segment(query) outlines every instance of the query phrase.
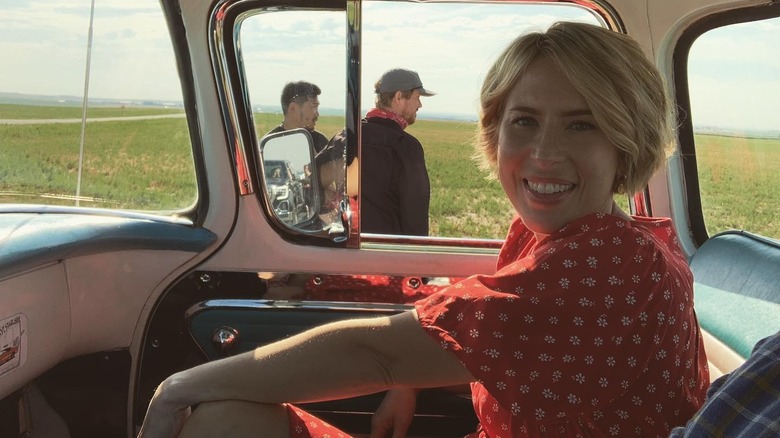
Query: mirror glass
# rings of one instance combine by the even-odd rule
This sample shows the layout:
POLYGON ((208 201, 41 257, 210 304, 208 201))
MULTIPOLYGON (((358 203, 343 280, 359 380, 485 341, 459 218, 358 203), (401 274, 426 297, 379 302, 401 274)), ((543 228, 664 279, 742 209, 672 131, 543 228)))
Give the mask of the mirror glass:
POLYGON ((270 134, 262 139, 260 145, 262 160, 262 168, 259 172, 264 179, 266 193, 275 217, 285 224, 303 230, 311 226, 314 218, 319 210, 320 200, 319 185, 312 165, 313 159, 312 138, 304 128, 270 134))

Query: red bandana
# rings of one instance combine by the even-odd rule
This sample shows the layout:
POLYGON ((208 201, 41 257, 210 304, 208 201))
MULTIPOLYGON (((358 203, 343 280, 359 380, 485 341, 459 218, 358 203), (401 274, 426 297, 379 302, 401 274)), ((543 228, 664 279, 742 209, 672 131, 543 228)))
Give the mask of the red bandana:
POLYGON ((398 114, 393 112, 377 108, 371 108, 367 113, 366 117, 376 117, 388 119, 392 120, 399 124, 402 129, 405 129, 409 124, 405 119, 398 114))

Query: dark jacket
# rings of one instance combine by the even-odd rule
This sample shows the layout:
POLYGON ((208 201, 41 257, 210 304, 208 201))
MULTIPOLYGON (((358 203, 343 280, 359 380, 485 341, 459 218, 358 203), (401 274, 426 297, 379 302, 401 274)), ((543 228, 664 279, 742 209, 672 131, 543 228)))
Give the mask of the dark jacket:
POLYGON ((361 185, 360 219, 362 232, 385 234, 418 235, 427 236, 429 231, 428 218, 430 198, 430 185, 422 146, 416 138, 406 132, 394 121, 383 118, 372 117, 362 120, 361 185))

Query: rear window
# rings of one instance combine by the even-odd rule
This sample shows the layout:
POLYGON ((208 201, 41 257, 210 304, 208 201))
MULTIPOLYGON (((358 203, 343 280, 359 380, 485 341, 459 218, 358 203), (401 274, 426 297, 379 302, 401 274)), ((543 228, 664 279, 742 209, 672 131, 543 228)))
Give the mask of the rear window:
POLYGON ((770 237, 780 238, 780 221, 777 216, 780 203, 780 84, 780 17, 728 25, 710 30, 699 36, 691 46, 688 61, 688 78, 691 104, 690 115, 693 124, 696 161, 702 213, 707 234, 712 235, 728 229, 746 230, 770 237))

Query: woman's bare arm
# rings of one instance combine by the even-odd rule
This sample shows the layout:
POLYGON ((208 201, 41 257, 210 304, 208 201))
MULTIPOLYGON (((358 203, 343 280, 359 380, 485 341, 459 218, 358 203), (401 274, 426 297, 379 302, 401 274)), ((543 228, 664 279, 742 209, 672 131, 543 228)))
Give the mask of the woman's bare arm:
POLYGON ((325 325, 253 351, 212 362, 175 374, 161 384, 153 397, 141 433, 142 437, 166 437, 175 435, 183 423, 187 407, 208 401, 239 400, 261 403, 306 402, 348 397, 377 392, 397 386, 434 387, 461 384, 474 380, 468 370, 449 352, 442 349, 435 340, 422 329, 413 310, 395 316, 343 321, 325 325))

